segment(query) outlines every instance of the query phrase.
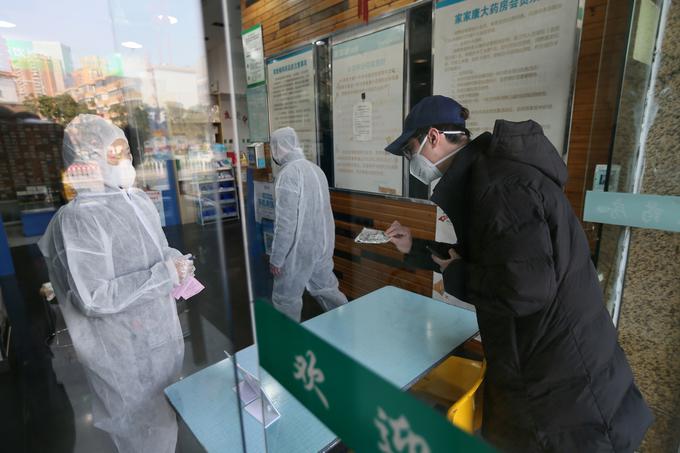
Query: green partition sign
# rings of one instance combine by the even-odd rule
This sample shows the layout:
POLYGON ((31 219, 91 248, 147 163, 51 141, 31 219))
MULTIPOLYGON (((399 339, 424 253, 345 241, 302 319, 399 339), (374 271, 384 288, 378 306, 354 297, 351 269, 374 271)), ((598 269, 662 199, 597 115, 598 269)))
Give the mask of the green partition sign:
POLYGON ((335 348, 302 326, 285 317, 266 302, 258 300, 255 305, 257 339, 260 365, 309 410, 333 431, 349 446, 359 452, 399 453, 472 452, 492 452, 496 451, 479 439, 465 433, 448 422, 444 417, 335 348))
POLYGON ((680 232, 680 196, 668 196, 609 192, 587 191, 584 210, 584 220, 590 222, 661 230, 675 232, 680 232))

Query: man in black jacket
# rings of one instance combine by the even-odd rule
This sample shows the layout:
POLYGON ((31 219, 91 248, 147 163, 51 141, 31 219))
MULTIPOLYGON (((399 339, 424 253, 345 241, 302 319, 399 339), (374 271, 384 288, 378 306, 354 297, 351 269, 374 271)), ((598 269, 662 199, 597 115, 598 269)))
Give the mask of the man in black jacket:
POLYGON ((469 112, 452 99, 433 95, 416 104, 406 119, 403 134, 385 150, 409 158, 411 174, 427 184, 440 177, 431 198, 451 219, 459 243, 444 248, 449 257, 442 257, 441 245, 412 239, 410 231, 396 222, 386 231, 395 245, 406 257, 406 261, 422 267, 439 267, 448 293, 475 305, 488 368, 485 384, 483 437, 506 452, 631 452, 639 445, 653 418, 634 382, 629 364, 617 341, 617 332, 605 307, 586 237, 562 190, 567 178, 566 166, 537 123, 529 121, 519 123, 497 120, 493 134, 485 133, 471 141, 465 123, 469 112))

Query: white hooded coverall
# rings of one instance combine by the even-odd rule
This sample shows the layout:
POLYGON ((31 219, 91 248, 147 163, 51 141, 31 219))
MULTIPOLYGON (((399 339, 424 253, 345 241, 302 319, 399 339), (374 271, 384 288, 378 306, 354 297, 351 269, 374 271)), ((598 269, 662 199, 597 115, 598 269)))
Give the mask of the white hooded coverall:
POLYGON ((271 148, 274 159, 282 167, 277 176, 275 186, 276 207, 275 212, 275 228, 270 264, 282 269, 282 275, 274 279, 272 302, 277 309, 296 321, 300 322, 302 307, 302 297, 305 287, 326 311, 347 303, 347 298, 338 288, 338 281, 333 272, 333 259, 335 236, 334 220, 331 208, 328 183, 325 175, 319 167, 305 159, 296 134, 292 128, 283 128, 272 133, 271 148))
MULTIPOLYGON (((93 424, 110 434, 120 452, 174 453, 177 437, 176 416, 163 395, 163 389, 179 378, 183 361, 184 345, 175 302, 170 293, 179 280, 173 260, 183 255, 169 246, 161 227, 159 215, 146 193, 137 189, 122 189, 106 186, 101 192, 80 194, 57 212, 38 244, 46 260, 51 281, 78 357, 84 368, 93 393, 93 424)), ((116 139, 125 137, 121 130, 103 119, 93 115, 79 115, 64 131, 64 157, 67 166, 74 162, 94 162, 105 166, 107 148, 116 139)))

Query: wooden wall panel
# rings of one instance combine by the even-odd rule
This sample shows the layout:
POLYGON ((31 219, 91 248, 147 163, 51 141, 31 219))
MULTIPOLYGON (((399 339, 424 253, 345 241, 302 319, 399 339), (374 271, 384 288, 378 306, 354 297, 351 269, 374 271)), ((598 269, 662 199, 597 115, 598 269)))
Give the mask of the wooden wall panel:
MULTIPOLYGON (((241 5, 243 30, 261 23, 263 27, 263 37, 266 57, 282 51, 309 42, 316 38, 363 23, 358 14, 358 0, 322 0, 318 1, 300 0, 262 0, 246 8, 245 0, 241 0, 241 5)), ((368 0, 369 20, 389 12, 412 4, 413 0, 368 0)))
POLYGON ((573 112, 569 144, 568 168, 569 178, 565 190, 567 196, 577 216, 582 217, 584 194, 584 189, 591 186, 592 178, 588 182, 588 154, 599 68, 605 20, 608 0, 587 0, 585 10, 575 89, 573 112))
POLYGON ((403 256, 392 244, 376 245, 354 243, 354 239, 363 227, 385 229, 395 220, 412 229, 414 237, 431 240, 435 238, 436 209, 433 205, 396 200, 390 200, 377 196, 331 191, 331 203, 335 217, 336 231, 335 270, 339 280, 341 290, 352 299, 387 285, 395 286, 428 296, 432 295, 432 272, 408 267, 403 261, 403 256))

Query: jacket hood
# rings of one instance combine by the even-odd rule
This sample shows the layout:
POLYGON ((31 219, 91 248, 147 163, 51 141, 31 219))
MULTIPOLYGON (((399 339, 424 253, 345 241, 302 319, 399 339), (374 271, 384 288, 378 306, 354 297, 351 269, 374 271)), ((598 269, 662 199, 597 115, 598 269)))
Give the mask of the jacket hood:
POLYGON ((521 122, 514 122, 503 120, 496 120, 491 145, 488 152, 490 156, 511 160, 532 166, 551 179, 562 188, 565 184, 568 176, 566 165, 554 146, 545 135, 541 126, 533 120, 521 122))

